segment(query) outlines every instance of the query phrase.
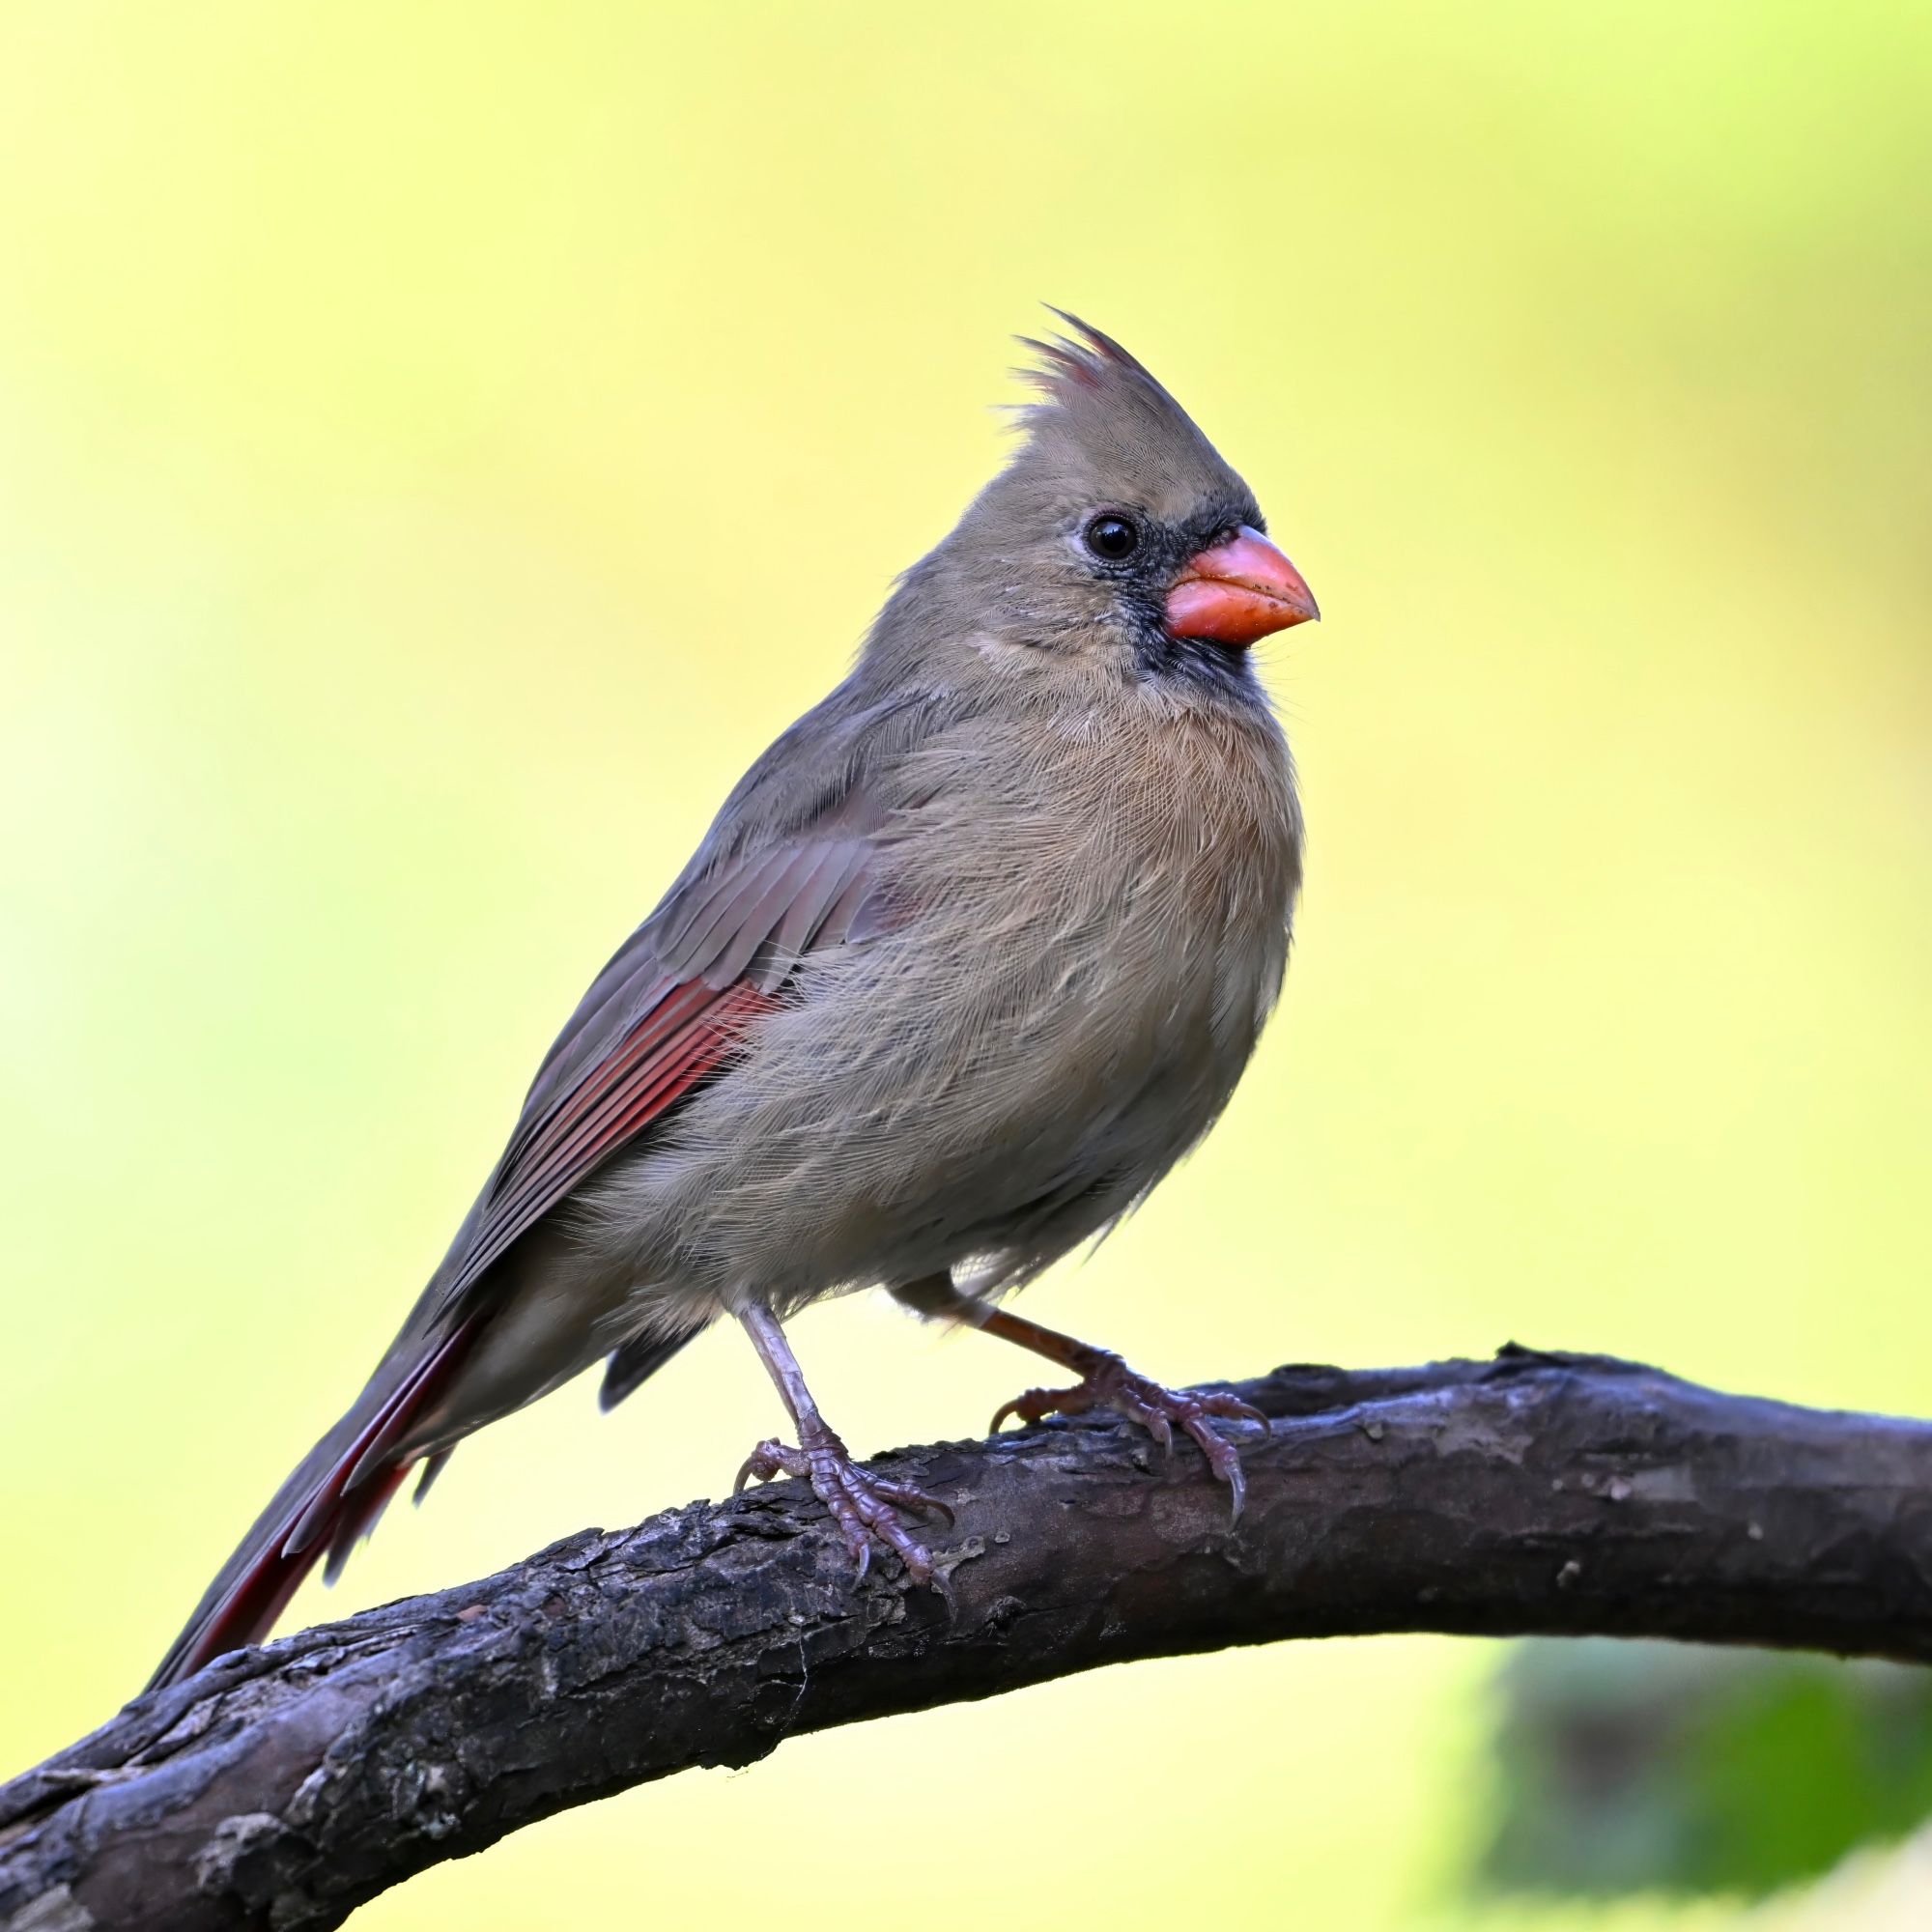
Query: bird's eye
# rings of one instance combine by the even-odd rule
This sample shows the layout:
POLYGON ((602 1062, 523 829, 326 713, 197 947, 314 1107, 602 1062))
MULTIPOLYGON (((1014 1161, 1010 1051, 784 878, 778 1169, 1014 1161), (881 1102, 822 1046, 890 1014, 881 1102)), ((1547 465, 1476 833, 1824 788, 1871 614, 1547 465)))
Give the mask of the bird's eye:
POLYGON ((1133 554, 1141 543, 1141 531, 1132 521, 1117 514, 1108 513, 1094 517, 1085 527, 1084 540, 1091 553, 1104 560, 1116 563, 1133 554))

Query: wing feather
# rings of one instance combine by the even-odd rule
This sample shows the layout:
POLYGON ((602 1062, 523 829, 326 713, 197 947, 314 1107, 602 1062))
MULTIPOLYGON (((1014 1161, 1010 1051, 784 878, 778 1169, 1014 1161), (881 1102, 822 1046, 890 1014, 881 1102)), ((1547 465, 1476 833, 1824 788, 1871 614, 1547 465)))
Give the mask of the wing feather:
MULTIPOLYGON (((311 1566, 326 1553, 330 1577, 389 1501, 416 1456, 411 1434, 439 1409, 494 1310, 491 1269, 517 1241, 615 1152, 661 1125, 695 1088, 727 1063, 755 1020, 782 1003, 784 983, 805 952, 843 941, 873 883, 886 812, 853 782, 824 800, 810 823, 742 843, 744 819, 727 826, 740 793, 687 873, 599 974, 542 1063, 503 1155, 425 1294, 358 1402, 291 1475, 218 1575, 152 1682, 172 1683, 221 1652, 266 1634, 311 1566)), ((687 1338, 624 1346, 612 1357, 605 1400, 617 1401, 687 1338)), ((429 1454, 417 1498, 445 1463, 448 1443, 429 1454)))
POLYGON ((651 1127, 734 1052, 748 1026, 781 1000, 783 983, 806 952, 844 940, 854 913, 873 887, 883 814, 862 796, 848 795, 807 829, 769 847, 735 855, 681 883, 600 976, 549 1055, 503 1158, 445 1264, 439 1313, 469 1300, 496 1261, 615 1152, 651 1127))

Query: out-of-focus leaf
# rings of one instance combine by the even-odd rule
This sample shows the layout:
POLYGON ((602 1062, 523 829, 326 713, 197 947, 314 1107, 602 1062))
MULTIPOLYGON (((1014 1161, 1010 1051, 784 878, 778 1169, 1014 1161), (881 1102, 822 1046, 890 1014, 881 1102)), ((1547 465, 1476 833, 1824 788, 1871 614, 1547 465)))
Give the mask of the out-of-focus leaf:
POLYGON ((1480 1867, 1481 1882, 1494 1889, 1606 1895, 1640 1890, 1758 1895, 1823 1873, 1861 1843, 1897 1839, 1932 1814, 1932 1673, 1877 1663, 1847 1663, 1765 1652, 1720 1652, 1675 1645, 1591 1640, 1520 1645, 1501 1674, 1502 1714, 1497 1736, 1500 1817, 1480 1867))

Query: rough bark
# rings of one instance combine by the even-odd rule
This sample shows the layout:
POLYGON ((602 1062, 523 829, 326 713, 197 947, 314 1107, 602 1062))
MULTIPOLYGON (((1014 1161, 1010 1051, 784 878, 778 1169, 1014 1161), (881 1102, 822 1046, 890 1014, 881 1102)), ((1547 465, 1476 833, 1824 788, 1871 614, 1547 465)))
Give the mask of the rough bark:
POLYGON ((1124 1427, 1104 1420, 905 1452, 880 1463, 957 1509, 941 1588, 915 1589, 888 1559, 863 1582, 801 1484, 668 1512, 631 1531, 581 1533, 489 1579, 390 1605, 217 1661, 188 1682, 137 1701, 91 1737, 0 1790, 0 1932, 327 1928, 387 1886, 554 1812, 694 1765, 747 1765, 794 1734, 1000 1691, 1109 1662, 1285 1638, 1396 1631, 1641 1634, 1932 1661, 1932 1424, 1814 1410, 1719 1394, 1634 1364, 1506 1350, 1495 1361, 1359 1374, 1292 1367, 1237 1388, 1271 1419, 1244 1430, 1250 1501, 1238 1526, 1191 1445, 1165 1459, 1124 1427))

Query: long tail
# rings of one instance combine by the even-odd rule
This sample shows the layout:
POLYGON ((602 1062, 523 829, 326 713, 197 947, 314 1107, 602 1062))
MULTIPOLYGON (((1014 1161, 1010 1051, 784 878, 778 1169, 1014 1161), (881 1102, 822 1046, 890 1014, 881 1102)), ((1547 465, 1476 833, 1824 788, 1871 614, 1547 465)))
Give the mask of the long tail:
MULTIPOLYGON (((473 1341, 477 1321, 473 1318, 412 1350, 399 1347, 383 1364, 357 1402, 290 1475, 209 1588, 146 1688, 154 1690, 181 1680, 214 1658, 265 1636, 317 1561, 327 1557, 326 1577, 332 1581, 356 1543, 367 1534, 407 1475, 416 1457, 395 1455, 415 1420, 433 1408, 473 1341)), ((428 1459, 418 1494, 429 1485, 448 1453, 445 1449, 428 1459)))

